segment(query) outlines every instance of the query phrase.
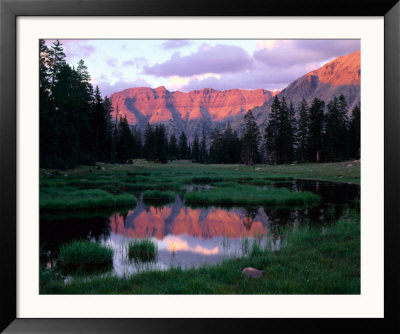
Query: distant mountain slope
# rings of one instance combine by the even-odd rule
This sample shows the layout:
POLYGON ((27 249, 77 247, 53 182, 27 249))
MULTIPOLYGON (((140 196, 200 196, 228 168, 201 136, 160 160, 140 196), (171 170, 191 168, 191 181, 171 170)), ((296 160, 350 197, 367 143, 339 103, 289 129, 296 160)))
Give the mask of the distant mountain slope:
MULTIPOLYGON (((238 129, 243 119, 243 115, 251 108, 261 128, 266 125, 273 97, 277 92, 261 89, 253 90, 233 89, 222 91, 206 88, 185 93, 180 91, 170 92, 162 86, 155 89, 147 87, 131 88, 111 95, 114 112, 113 117, 118 112, 121 116, 126 116, 130 124, 136 124, 143 130, 148 122, 151 124, 162 123, 167 126, 169 133, 179 133, 184 130, 191 141, 196 134, 201 135, 202 131, 209 135, 216 124, 224 125, 230 121, 233 128, 238 129)), ((350 111, 355 105, 360 103, 360 81, 361 77, 360 62, 360 51, 341 56, 306 74, 288 85, 285 89, 278 93, 278 97, 283 97, 297 105, 304 97, 309 103, 315 97, 322 99, 327 103, 335 96, 342 94, 346 97, 350 111)))
POLYGON ((361 77, 360 62, 360 51, 343 56, 341 56, 329 62, 318 69, 310 72, 293 82, 279 94, 280 97, 284 96, 288 99, 297 102, 304 98, 309 100, 315 97, 327 101, 338 95, 342 94, 346 96, 349 106, 352 107, 360 102, 360 81, 361 77))
MULTIPOLYGON (((327 104, 334 96, 345 95, 350 110, 356 105, 360 103, 360 83, 361 79, 360 58, 360 50, 337 58, 325 64, 321 67, 308 73, 291 83, 277 95, 280 98, 285 97, 288 101, 292 101, 296 107, 304 97, 310 103, 314 97, 324 100, 327 104)), ((254 110, 260 124, 264 124, 268 117, 271 101, 263 106, 254 110)))
POLYGON ((246 90, 234 89, 222 91, 207 88, 186 93, 178 91, 174 92, 170 92, 162 86, 155 89, 144 87, 127 89, 123 91, 115 93, 110 96, 114 110, 114 117, 117 112, 121 115, 126 116, 130 124, 138 124, 141 128, 147 124, 164 123, 177 133, 183 130, 187 131, 191 138, 193 130, 200 133, 203 130, 209 132, 214 123, 224 121, 239 116, 243 116, 245 112, 257 106, 261 106, 266 102, 270 101, 275 93, 264 89, 252 90, 246 90))

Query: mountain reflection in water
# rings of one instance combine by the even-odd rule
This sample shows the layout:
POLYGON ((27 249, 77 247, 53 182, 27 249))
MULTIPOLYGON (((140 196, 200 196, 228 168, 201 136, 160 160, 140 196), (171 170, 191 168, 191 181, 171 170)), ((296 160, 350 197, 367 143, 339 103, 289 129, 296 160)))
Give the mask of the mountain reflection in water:
POLYGON ((133 273, 151 268, 166 269, 176 265, 185 268, 217 263, 228 257, 241 256, 252 247, 252 243, 257 242, 263 247, 268 246, 273 252, 281 247, 280 230, 282 226, 294 228, 303 223, 316 224, 327 224, 340 218, 345 212, 346 208, 355 206, 360 195, 360 186, 318 181, 297 180, 292 182, 275 182, 273 187, 286 187, 294 191, 311 191, 318 194, 321 199, 319 206, 308 208, 244 207, 222 208, 215 207, 197 208, 186 207, 180 194, 176 196, 174 203, 159 207, 145 205, 140 195, 136 208, 128 211, 102 215, 96 212, 74 217, 42 215, 40 225, 40 241, 45 263, 55 263, 60 244, 77 239, 94 239, 112 247, 114 251, 114 272, 119 275, 133 273), (129 260, 126 255, 127 244, 135 239, 151 239, 158 244, 158 255, 155 263, 136 263, 129 260))

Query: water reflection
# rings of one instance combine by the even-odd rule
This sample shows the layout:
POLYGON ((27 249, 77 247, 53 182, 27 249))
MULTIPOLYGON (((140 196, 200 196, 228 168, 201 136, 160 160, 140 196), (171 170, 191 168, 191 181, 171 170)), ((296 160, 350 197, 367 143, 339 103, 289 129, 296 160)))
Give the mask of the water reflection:
POLYGON ((113 266, 115 273, 122 275, 152 268, 164 269, 174 266, 189 267, 216 263, 227 257, 240 256, 249 252, 253 242, 258 242, 263 247, 268 247, 273 251, 281 248, 281 227, 295 227, 306 222, 313 224, 326 224, 340 218, 348 207, 357 206, 361 188, 357 185, 341 184, 329 182, 296 180, 292 182, 279 182, 273 184, 274 187, 286 187, 294 191, 312 191, 319 194, 321 201, 319 206, 310 208, 278 208, 274 207, 222 208, 215 207, 193 208, 185 206, 181 196, 177 195, 173 204, 158 207, 146 205, 140 197, 136 207, 129 211, 113 213, 88 213, 78 216, 42 216, 40 226, 41 262, 51 267, 56 263, 57 253, 61 244, 74 239, 95 239, 114 248, 113 266), (153 263, 133 263, 126 255, 127 245, 131 240, 151 238, 158 244, 158 260, 153 263))

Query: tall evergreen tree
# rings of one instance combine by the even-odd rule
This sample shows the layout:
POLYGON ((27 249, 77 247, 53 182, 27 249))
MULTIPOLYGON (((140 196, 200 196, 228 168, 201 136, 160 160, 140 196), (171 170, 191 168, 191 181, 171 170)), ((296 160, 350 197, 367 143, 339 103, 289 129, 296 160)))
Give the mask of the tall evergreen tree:
POLYGON ((142 157, 142 137, 140 129, 135 126, 132 130, 132 135, 134 140, 133 147, 133 158, 136 159, 142 157))
POLYGON ((209 157, 210 162, 213 163, 220 163, 221 161, 221 140, 222 136, 218 124, 213 130, 210 140, 209 157))
POLYGON ((144 135, 143 155, 146 160, 149 161, 154 161, 155 136, 154 133, 152 126, 148 123, 145 130, 144 135))
POLYGON ((327 107, 325 131, 324 149, 326 152, 326 161, 336 161, 344 159, 347 155, 347 147, 346 142, 348 137, 347 134, 347 104, 343 95, 342 94, 339 98, 335 97, 328 103, 327 107))
POLYGON ((276 144, 277 146, 276 150, 277 152, 277 163, 283 163, 285 164, 291 162, 293 157, 293 131, 288 107, 286 101, 286 100, 283 96, 282 98, 279 110, 277 129, 278 127, 276 144))
POLYGON ((156 162, 166 163, 167 162, 168 152, 168 141, 165 126, 161 124, 162 125, 156 125, 153 136, 154 136, 154 142, 153 140, 154 146, 153 148, 154 152, 153 161, 156 162))
POLYGON ((111 102, 111 100, 107 97, 105 97, 103 101, 103 105, 106 127, 106 138, 104 152, 105 150, 105 161, 109 162, 114 163, 116 159, 116 145, 115 145, 113 133, 114 125, 112 121, 112 116, 111 116, 113 109, 111 102))
POLYGON ((307 146, 309 133, 309 123, 308 106, 307 101, 303 98, 299 106, 298 132, 297 133, 297 153, 299 161, 306 161, 306 155, 308 150, 307 146))
POLYGON ((352 111, 351 116, 349 129, 350 137, 350 156, 353 158, 359 159, 360 157, 361 138, 360 135, 360 108, 357 104, 352 111))
POLYGON ((124 117, 120 116, 120 119, 118 125, 118 131, 117 154, 117 161, 120 163, 125 163, 132 158, 133 152, 133 143, 134 141, 126 116, 124 117))
POLYGON ((317 98, 314 99, 309 110, 309 134, 307 146, 308 148, 308 156, 310 161, 317 162, 321 161, 321 152, 323 148, 323 132, 324 114, 325 102, 317 98))
POLYGON ((248 165, 252 165, 257 162, 259 157, 258 154, 258 148, 260 137, 260 132, 255 120, 253 113, 249 110, 244 117, 245 124, 244 125, 244 132, 241 141, 242 145, 241 146, 241 158, 244 164, 248 165))
POLYGON ((297 150, 298 146, 297 138, 298 128, 298 124, 297 120, 294 106, 292 102, 293 101, 290 101, 289 108, 289 113, 290 133, 290 139, 292 147, 290 152, 291 154, 288 162, 292 162, 295 158, 295 154, 297 150))
POLYGON ((192 155, 191 155, 193 163, 194 162, 200 162, 200 146, 198 136, 196 133, 193 143, 192 148, 192 155))
POLYGON ((199 157, 200 163, 208 163, 209 158, 208 156, 206 138, 203 130, 202 137, 200 145, 199 157))
POLYGON ((188 159, 190 151, 187 142, 187 138, 184 132, 182 131, 180 136, 179 139, 179 158, 182 159, 188 159))
POLYGON ((275 95, 274 99, 271 106, 268 123, 265 129, 264 140, 265 138, 265 146, 267 154, 267 160, 271 163, 277 163, 277 157, 278 143, 277 143, 279 131, 279 116, 281 108, 281 104, 277 95, 275 95))
POLYGON ((168 150, 169 154, 169 158, 171 161, 174 160, 178 159, 179 155, 179 150, 176 137, 174 133, 172 133, 170 137, 169 144, 169 148, 168 150))

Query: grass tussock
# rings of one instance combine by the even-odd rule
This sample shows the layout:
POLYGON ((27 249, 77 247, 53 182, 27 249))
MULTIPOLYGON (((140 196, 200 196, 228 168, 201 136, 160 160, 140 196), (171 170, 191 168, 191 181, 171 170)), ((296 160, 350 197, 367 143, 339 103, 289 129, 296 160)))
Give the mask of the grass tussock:
POLYGON ((173 202, 175 199, 175 193, 171 191, 148 190, 147 190, 143 192, 143 197, 144 201, 156 201, 169 202, 173 202))
POLYGON ((318 203, 319 199, 317 195, 310 192, 292 192, 285 188, 269 188, 263 189, 258 187, 247 185, 237 185, 231 187, 227 186, 194 192, 186 193, 184 198, 187 204, 202 204, 225 205, 296 205, 313 204, 318 203))
POLYGON ((40 209, 45 211, 66 210, 94 209, 101 208, 112 208, 136 205, 137 200, 135 196, 130 194, 124 194, 114 195, 107 191, 98 189, 79 190, 77 189, 59 189, 45 188, 40 190, 40 209))
POLYGON ((86 273, 100 271, 106 271, 112 268, 113 251, 111 248, 104 246, 99 243, 85 240, 81 240, 79 241, 73 241, 60 247, 58 261, 58 265, 64 273, 86 273))
POLYGON ((146 262, 153 261, 155 260, 157 256, 158 250, 157 244, 151 240, 147 239, 143 240, 137 240, 133 241, 128 244, 128 255, 129 259, 141 262, 146 262))

